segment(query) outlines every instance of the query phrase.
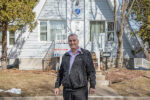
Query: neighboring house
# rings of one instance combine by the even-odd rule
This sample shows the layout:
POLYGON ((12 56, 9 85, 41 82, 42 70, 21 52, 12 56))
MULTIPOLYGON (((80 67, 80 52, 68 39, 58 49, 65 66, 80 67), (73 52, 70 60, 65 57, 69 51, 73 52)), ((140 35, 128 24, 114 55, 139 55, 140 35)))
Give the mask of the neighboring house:
MULTIPOLYGON (((107 52, 111 52, 111 57, 115 59, 117 52, 117 48, 118 42, 116 32, 114 29, 114 22, 113 5, 114 7, 113 0, 40 0, 34 10, 36 13, 36 20, 38 23, 35 29, 31 32, 28 31, 28 28, 25 28, 16 32, 16 34, 8 32, 8 55, 9 59, 16 59, 18 58, 20 63, 19 66, 20 69, 42 69, 42 59, 45 55, 47 51, 53 40, 55 41, 55 51, 54 56, 60 56, 69 49, 67 42, 67 37, 70 33, 74 33, 78 35, 80 42, 80 46, 96 53, 98 58, 100 51, 107 52)), ((123 37, 123 42, 124 46, 123 48, 124 54, 124 58, 144 57, 144 54, 142 53, 135 55, 133 55, 132 51, 137 49, 141 45, 138 45, 138 40, 134 37, 130 36, 130 25, 127 25, 125 29, 125 33, 123 37)), ((117 5, 118 13, 120 13, 120 8, 118 0, 117 5)), ((0 40, 1 38, 1 33, 0 34, 0 40)))

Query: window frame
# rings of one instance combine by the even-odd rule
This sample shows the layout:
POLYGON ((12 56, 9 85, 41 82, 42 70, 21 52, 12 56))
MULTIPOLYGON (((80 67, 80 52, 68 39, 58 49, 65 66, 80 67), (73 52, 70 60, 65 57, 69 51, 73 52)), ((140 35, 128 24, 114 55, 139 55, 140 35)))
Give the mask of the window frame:
POLYGON ((92 42, 92 38, 91 29, 91 22, 104 22, 104 32, 100 32, 103 33, 107 34, 106 33, 106 20, 89 20, 89 30, 90 34, 89 37, 89 41, 92 42))
POLYGON ((46 42, 47 40, 48 35, 47 37, 48 34, 48 21, 44 20, 40 21, 39 22, 39 40, 42 42, 46 42), (47 31, 45 32, 47 32, 46 36, 46 40, 44 41, 41 40, 41 22, 46 22, 47 26, 47 31))
POLYGON ((107 41, 110 42, 114 42, 115 40, 115 32, 114 21, 107 21, 107 41), (108 40, 108 38, 109 32, 112 32, 113 34, 113 40, 108 40), (108 26, 110 24, 108 23, 113 23, 113 30, 109 31, 108 26))
POLYGON ((15 36, 16 32, 13 33, 14 35, 13 39, 14 37, 14 44, 10 44, 10 37, 11 39, 10 34, 12 32, 8 31, 7 30, 8 34, 8 46, 12 46, 15 45, 16 41, 16 34, 15 36))
MULTIPOLYGON (((52 19, 50 20, 40 20, 38 21, 39 25, 38 27, 39 31, 38 29, 39 34, 38 38, 39 37, 38 41, 39 39, 39 42, 44 43, 52 43, 52 42, 48 37, 50 37, 51 32, 50 34, 50 29, 51 25, 50 27, 50 21, 64 21, 66 25, 65 27, 65 31, 66 37, 68 35, 67 32, 67 21, 65 19, 61 20, 61 19, 58 20, 54 19, 56 20, 52 19), (41 39, 41 32, 40 27, 41 29, 40 24, 40 22, 47 22, 47 39, 46 41, 41 41, 40 37, 41 39)), ((65 43, 67 42, 66 40, 65 43)), ((56 42, 58 42, 57 40, 56 42)), ((66 39, 67 41, 67 38, 66 39)), ((64 43, 64 42, 63 41, 63 43, 64 43)))
MULTIPOLYGON (((10 44, 10 32, 7 30, 7 46, 8 46, 8 48, 10 48, 15 45, 16 42, 16 32, 14 32, 14 44, 10 44)), ((0 48, 2 48, 2 41, 0 45, 0 48)), ((0 32, 0 34, 2 34, 2 31, 0 32)), ((2 35, 1 35, 2 36, 2 35)))

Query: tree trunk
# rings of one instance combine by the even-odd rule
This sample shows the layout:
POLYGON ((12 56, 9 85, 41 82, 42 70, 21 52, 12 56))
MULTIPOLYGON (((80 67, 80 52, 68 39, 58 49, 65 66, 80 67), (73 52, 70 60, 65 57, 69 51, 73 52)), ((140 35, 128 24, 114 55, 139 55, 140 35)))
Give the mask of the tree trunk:
POLYGON ((115 32, 117 35, 118 29, 117 24, 118 26, 117 21, 117 7, 116 0, 114 0, 114 26, 115 32))
POLYGON ((1 63, 3 71, 5 69, 7 69, 7 33, 8 23, 6 22, 2 22, 2 54, 1 63))
MULTIPOLYGON (((115 33, 117 36, 118 38, 118 29, 117 24, 118 26, 117 21, 117 10, 116 6, 117 8, 116 0, 114 0, 114 27, 115 33)), ((118 59, 117 58, 115 62, 117 63, 118 59)), ((116 63, 116 67, 119 67, 117 65, 116 63)), ((118 53, 117 52, 117 54, 118 54, 118 53)))
POLYGON ((126 1, 122 0, 122 4, 121 13, 121 29, 119 34, 118 35, 118 47, 117 56, 116 67, 122 67, 123 65, 123 38, 124 28, 125 14, 125 2, 126 1))

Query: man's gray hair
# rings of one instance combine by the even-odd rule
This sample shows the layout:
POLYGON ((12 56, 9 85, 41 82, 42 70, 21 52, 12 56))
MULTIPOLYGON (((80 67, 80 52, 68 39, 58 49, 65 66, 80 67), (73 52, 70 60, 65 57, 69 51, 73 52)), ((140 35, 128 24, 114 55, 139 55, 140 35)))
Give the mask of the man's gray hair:
POLYGON ((69 41, 69 37, 74 36, 76 36, 78 40, 78 35, 76 34, 70 34, 68 37, 68 39, 69 41))

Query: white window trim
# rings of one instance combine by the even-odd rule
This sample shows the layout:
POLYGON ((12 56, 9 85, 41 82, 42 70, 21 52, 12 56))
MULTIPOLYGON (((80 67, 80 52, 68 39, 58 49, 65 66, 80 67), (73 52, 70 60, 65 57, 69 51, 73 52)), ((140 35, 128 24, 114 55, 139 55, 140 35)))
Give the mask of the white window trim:
MULTIPOLYGON (((52 41, 49 41, 48 38, 47 39, 46 41, 41 41, 40 36, 40 22, 43 22, 41 21, 46 22, 47 22, 47 36, 48 37, 48 33, 50 33, 50 21, 65 21, 66 22, 66 26, 67 24, 67 23, 65 19, 49 19, 45 20, 38 20, 38 41, 41 43, 52 43, 52 41)), ((66 29, 66 35, 68 36, 67 32, 67 25, 66 27, 65 31, 66 29)))
MULTIPOLYGON (((40 36, 41 35, 40 30, 40 22, 43 22, 41 21, 46 22, 47 22, 47 26, 48 24, 48 20, 38 20, 38 42, 43 43, 52 43, 52 41, 41 41, 40 36)), ((48 33, 48 25, 47 27, 47 35, 48 33)))
MULTIPOLYGON (((7 31, 7 45, 8 49, 13 47, 15 44, 14 45, 10 45, 9 36, 10 38, 9 34, 9 31, 7 31)), ((16 32, 14 38, 16 42, 16 32)), ((0 48, 2 48, 2 45, 0 45, 0 48)))
MULTIPOLYGON (((10 48, 14 46, 15 44, 14 45, 10 45, 10 40, 9 42, 10 36, 9 31, 7 31, 7 44, 8 48, 10 48)), ((16 34, 17 30, 14 34, 14 40, 16 43, 16 34)))
MULTIPOLYGON (((89 20, 89 29, 88 28, 89 36, 89 42, 92 43, 92 41, 90 41, 90 26, 91 24, 90 23, 93 21, 104 22, 105 26, 105 31, 104 29, 105 32, 103 33, 107 34, 106 23, 108 22, 105 20, 89 20)), ((106 42, 106 41, 105 40, 105 42, 106 42)))
POLYGON ((113 43, 115 40, 115 27, 114 25, 114 30, 112 31, 108 31, 108 24, 109 22, 113 22, 114 24, 114 21, 107 21, 107 42, 109 43, 113 43), (108 41, 108 32, 114 32, 114 35, 113 36, 114 40, 112 41, 108 41))

